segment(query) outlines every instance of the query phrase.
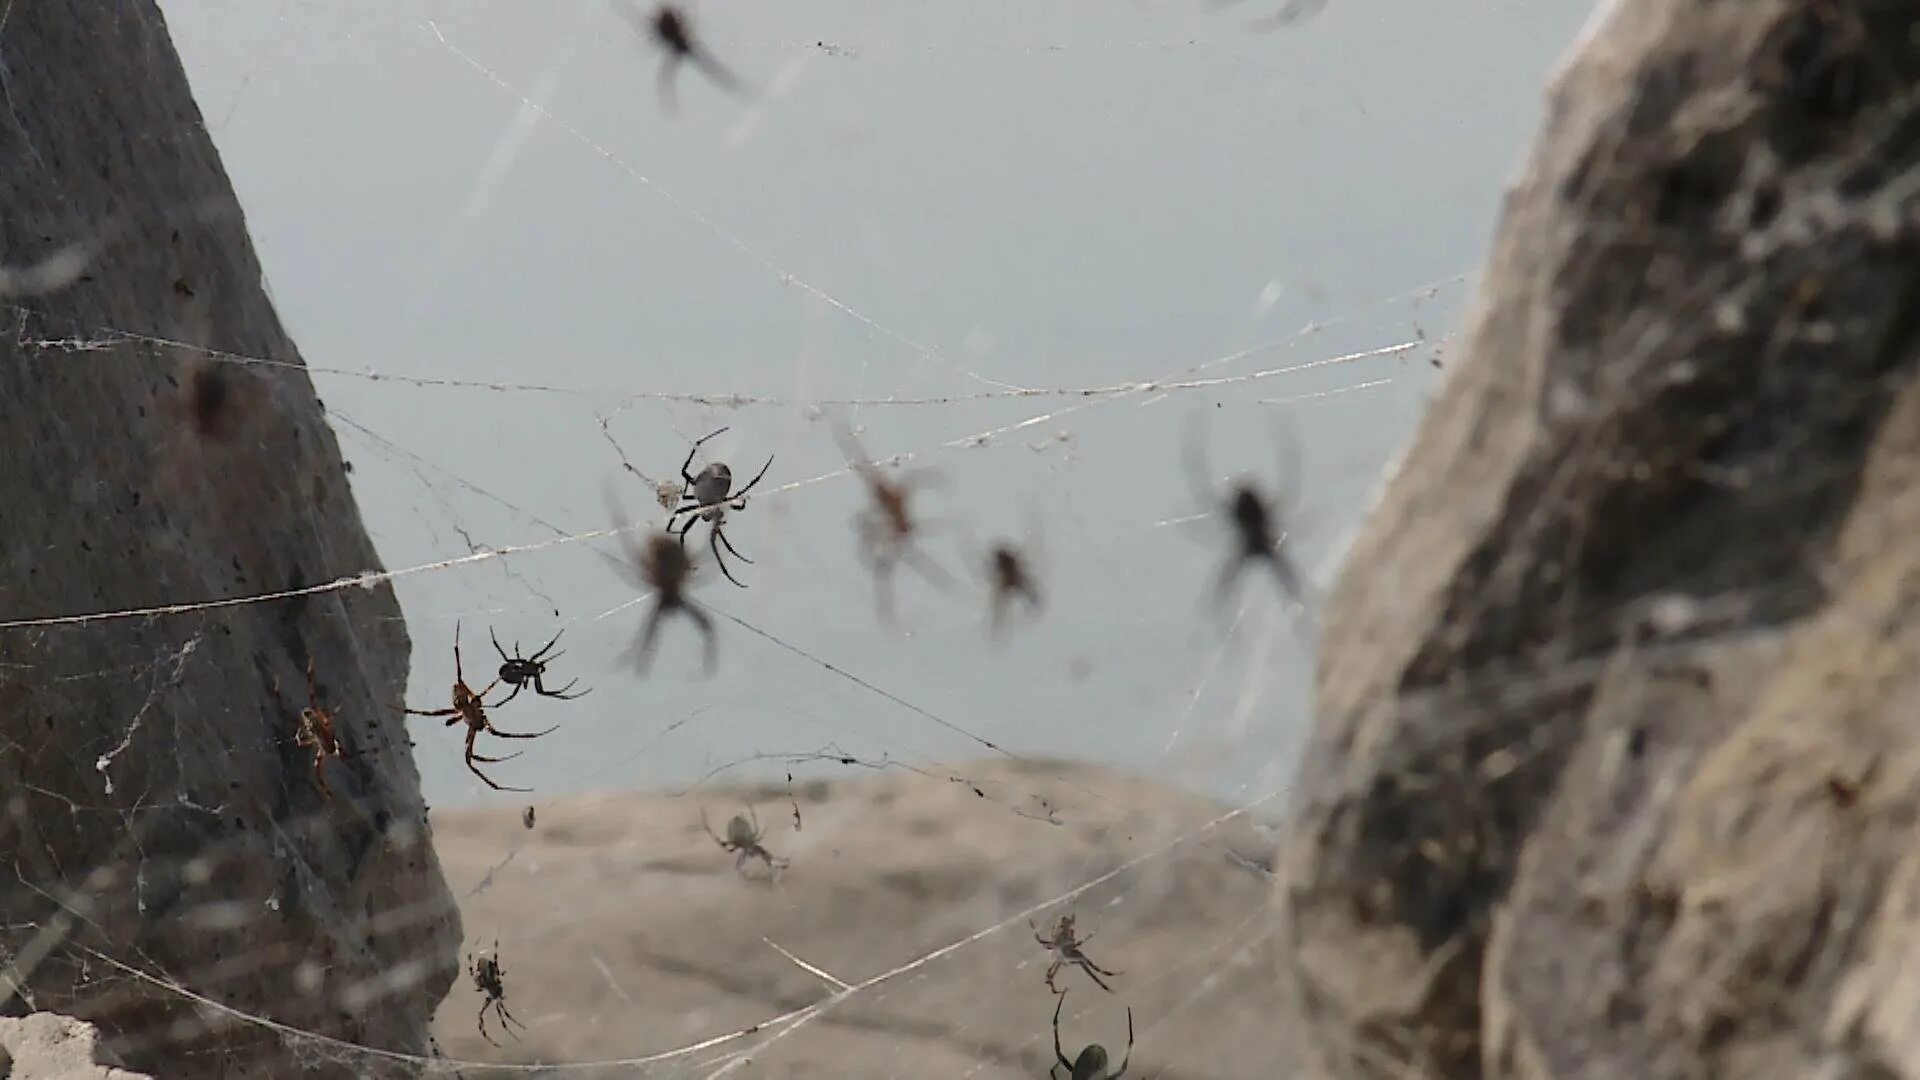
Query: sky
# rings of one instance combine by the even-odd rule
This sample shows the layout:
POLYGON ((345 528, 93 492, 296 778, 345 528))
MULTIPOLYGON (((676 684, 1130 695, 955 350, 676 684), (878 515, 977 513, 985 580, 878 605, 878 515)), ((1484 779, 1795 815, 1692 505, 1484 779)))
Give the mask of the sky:
MULTIPOLYGON (((693 28, 745 88, 731 95, 685 67, 669 112, 657 92, 661 54, 606 0, 161 0, 175 41, 260 251, 269 288, 339 433, 368 530, 389 570, 426 566, 482 550, 545 545, 509 556, 402 574, 395 582, 413 641, 411 704, 443 706, 458 624, 470 683, 493 677, 488 629, 530 651, 564 628, 550 680, 592 690, 575 702, 521 696, 495 716, 508 729, 560 727, 493 774, 547 796, 594 789, 683 786, 736 763, 779 775, 788 755, 822 750, 948 772, 993 753, 1113 762, 1242 800, 1285 785, 1308 725, 1315 600, 1290 608, 1255 574, 1222 610, 1207 603, 1228 539, 1206 512, 1231 472, 1283 489, 1290 545, 1323 594, 1349 535, 1442 377, 1430 344, 1457 328, 1506 185, 1538 120, 1545 80, 1590 8, 1577 0, 1411 4, 1335 0, 1315 19, 1277 32, 1249 30, 1262 4, 1123 0, 927 5, 878 0, 703 2, 693 28), (693 628, 670 621, 647 673, 625 657, 647 608, 613 563, 610 498, 636 518, 659 510, 623 458, 653 481, 673 478, 693 439, 729 427, 704 448, 743 479, 774 458, 747 509, 728 516, 742 590, 703 565, 693 595, 718 614, 720 671, 705 678, 693 628), (914 494, 928 553, 957 580, 947 593, 900 574, 897 624, 882 622, 852 524, 866 497, 830 432, 845 416, 875 459, 907 452, 939 482, 914 494), (996 644, 987 636, 980 553, 1001 537, 1036 538, 1045 610, 996 644), (1199 436, 1207 472, 1196 478, 1183 449, 1199 436)), ((488 790, 461 765, 458 736, 424 720, 414 731, 424 791, 436 806, 522 799, 488 790)))

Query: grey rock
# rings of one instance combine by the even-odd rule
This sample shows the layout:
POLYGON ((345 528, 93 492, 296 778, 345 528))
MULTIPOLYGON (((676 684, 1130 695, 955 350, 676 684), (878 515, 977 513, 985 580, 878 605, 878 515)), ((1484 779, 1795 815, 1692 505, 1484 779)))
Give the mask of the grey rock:
MULTIPOLYGON (((97 1024, 104 1042, 132 1067, 167 1076, 353 1075, 378 1075, 377 1060, 341 1060, 320 1045, 188 1000, 187 992, 301 1030, 410 1053, 424 1052, 430 1015, 458 972, 459 918, 431 845, 400 703, 411 648, 391 587, 378 584, 209 609, 0 629, 0 1008, 53 1010, 97 1024), (294 745, 309 660, 348 747, 372 753, 329 765, 330 800, 315 785, 312 751, 294 745)), ((299 590, 379 568, 320 401, 269 300, 239 209, 154 3, 10 4, 0 34, 0 426, 0 623, 299 590)))
POLYGON ((93 1025, 53 1013, 35 1013, 22 1018, 0 1017, 0 1080, 155 1080, 150 1074, 130 1072, 118 1066, 111 1053, 97 1046, 97 1032, 93 1025))
POLYGON ((1488 1077, 1920 1077, 1920 871, 1911 840, 1920 794, 1920 607, 1920 122, 1920 8, 1891 2, 1625 0, 1605 4, 1552 85, 1544 130, 1508 196, 1460 357, 1352 551, 1329 602, 1316 679, 1319 709, 1282 870, 1312 1075, 1488 1077))

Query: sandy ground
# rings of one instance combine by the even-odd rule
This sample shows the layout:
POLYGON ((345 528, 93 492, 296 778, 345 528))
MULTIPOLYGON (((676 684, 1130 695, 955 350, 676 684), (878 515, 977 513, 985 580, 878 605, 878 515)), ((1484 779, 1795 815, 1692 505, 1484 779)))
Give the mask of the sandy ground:
MULTIPOLYGON (((1070 909, 1092 960, 1119 973, 1105 994, 1077 970, 1062 971, 1064 1037, 1070 1058, 1087 1041, 1122 1050, 1131 1005, 1137 1038, 1129 1077, 1270 1079, 1287 1071, 1282 1012, 1266 834, 1244 817, 1204 829, 1228 807, 1130 774, 1063 763, 967 767, 968 784, 891 770, 828 783, 777 783, 747 791, 708 785, 683 796, 634 794, 537 803, 531 830, 519 810, 437 811, 432 819, 440 855, 464 913, 468 950, 498 947, 508 1007, 526 1029, 491 1046, 475 1028, 483 996, 465 979, 442 1005, 434 1030, 450 1059, 521 1064, 604 1061, 653 1055, 762 1023, 766 1029, 642 1068, 631 1064, 559 1071, 566 1076, 707 1075, 734 1055, 751 1052, 731 1075, 753 1077, 1036 1077, 1052 1064, 1053 995, 1043 983, 1049 956, 1026 924, 1028 910, 1145 855, 1144 860, 1070 902, 1043 907, 1032 916, 1042 929, 1070 909), (775 879, 756 861, 744 876, 701 828, 703 807, 718 833, 750 797, 772 853, 791 862, 775 879), (857 988, 794 1029, 766 1023, 776 1016, 831 1000, 838 982, 857 988), (861 983, 956 944, 922 965, 866 987, 861 983)), ((467 1067, 465 1075, 506 1075, 467 1067)))

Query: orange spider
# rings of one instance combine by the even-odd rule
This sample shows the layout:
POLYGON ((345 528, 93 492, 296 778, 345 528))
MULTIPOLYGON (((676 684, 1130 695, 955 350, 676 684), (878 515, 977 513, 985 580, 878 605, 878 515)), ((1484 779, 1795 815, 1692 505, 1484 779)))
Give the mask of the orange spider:
POLYGON ((325 778, 325 767, 329 758, 350 759, 354 754, 346 749, 336 730, 334 711, 322 707, 318 698, 314 675, 314 662, 310 656, 306 670, 309 706, 300 711, 295 741, 297 746, 314 750, 313 772, 316 784, 324 798, 331 800, 331 790, 325 778))
POLYGON ((475 693, 464 680, 460 646, 460 627, 457 622, 454 649, 456 665, 456 680, 451 689, 451 707, 437 710, 416 710, 404 706, 406 714, 428 717, 447 717, 445 727, 464 721, 467 726, 464 757, 467 768, 495 790, 524 792, 532 789, 505 786, 494 781, 479 769, 476 762, 500 763, 519 756, 518 752, 500 757, 483 756, 475 752, 476 738, 483 732, 504 738, 525 739, 537 738, 558 729, 557 725, 536 733, 507 732, 494 726, 486 714, 485 696, 499 685, 500 679, 496 679, 485 688, 475 693))

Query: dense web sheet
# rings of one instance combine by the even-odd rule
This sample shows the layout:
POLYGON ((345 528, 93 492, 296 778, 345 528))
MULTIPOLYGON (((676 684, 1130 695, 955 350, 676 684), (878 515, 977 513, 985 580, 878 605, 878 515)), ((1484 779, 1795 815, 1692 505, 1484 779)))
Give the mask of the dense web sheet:
MULTIPOLYGON (((358 1045, 223 1003, 197 976, 84 947, 93 975, 191 999, 208 1028, 258 1027, 312 1066, 408 1063, 465 1074, 778 1075, 828 1062, 843 1075, 1033 1075, 1054 1062, 1042 932, 1075 911, 1089 955, 1120 970, 1111 994, 1065 969, 1067 1053, 1097 1039, 1118 1057, 1131 1006, 1141 1076, 1266 1076, 1275 1062, 1271 823, 1282 810, 1304 718, 1314 616, 1348 530, 1439 373, 1479 243, 1544 69, 1579 5, 1534 20, 1532 53, 1438 105, 1342 72, 1490 30, 1498 14, 1420 16, 1401 28, 1304 3, 1287 35, 1247 34, 1244 6, 917 13, 848 0, 816 12, 706 2, 689 23, 744 88, 731 94, 682 64, 671 113, 659 106, 661 52, 610 4, 348 4, 329 10, 288 0, 259 8, 163 4, 305 363, 124 325, 50 331, 50 293, 84 267, 90 244, 0 274, 10 333, 39 364, 215 365, 266 380, 312 377, 352 467, 355 492, 387 568, 329 566, 311 584, 105 610, 0 611, 0 631, 26 643, 133 619, 157 623, 392 583, 414 639, 408 709, 445 709, 457 631, 465 680, 479 691, 509 655, 546 653, 545 685, 587 692, 565 701, 524 688, 491 719, 534 740, 480 739, 496 791, 463 763, 460 730, 417 717, 338 718, 363 752, 410 740, 466 940, 427 1056, 358 1045), (733 584, 718 570, 707 520, 690 525, 687 604, 712 621, 719 664, 707 675, 695 623, 666 617, 647 671, 635 670, 635 638, 660 595, 630 558, 683 499, 682 464, 697 439, 692 471, 723 461, 742 485, 771 457, 766 478, 724 516, 733 584), (888 619, 858 525, 876 490, 845 452, 844 427, 884 479, 913 475, 914 557, 893 568, 888 619), (1257 566, 1215 597, 1239 541, 1228 503, 1241 482, 1258 494, 1304 587, 1296 598, 1257 566), (992 549, 1014 544, 1040 595, 992 630, 992 549), (1480 109, 1500 99, 1500 131, 1435 152, 1432 116, 1480 109), (1409 167, 1478 200, 1405 212, 1409 167), (770 874, 725 845, 736 812, 757 819, 770 874), (476 1025, 492 961, 518 1028, 476 1025), (275 164, 294 130, 312 132, 310 179, 275 164), (364 224, 329 231, 320 221, 353 219, 326 184, 380 204, 364 224), (1204 432, 1206 476, 1182 456, 1193 432, 1204 432), (389 157, 378 169, 344 163, 356 149, 389 157)), ((162 655, 121 659, 95 676, 139 680, 161 702, 201 643, 191 630, 162 655)), ((122 737, 93 767, 111 797, 120 755, 144 753, 144 709, 109 724, 122 737)), ((13 971, 60 947, 68 922, 33 926, 13 971)), ((120 814, 130 845, 141 845, 140 813, 67 801, 72 815, 120 814)), ((326 709, 322 688, 282 687, 289 714, 326 709)))

